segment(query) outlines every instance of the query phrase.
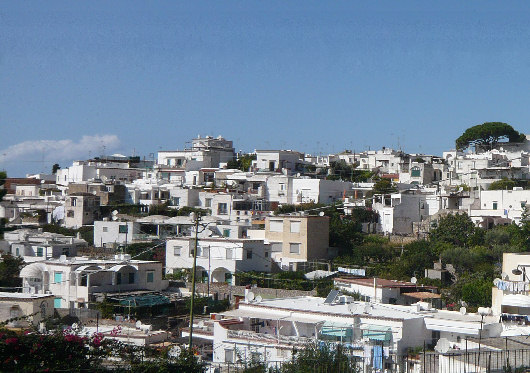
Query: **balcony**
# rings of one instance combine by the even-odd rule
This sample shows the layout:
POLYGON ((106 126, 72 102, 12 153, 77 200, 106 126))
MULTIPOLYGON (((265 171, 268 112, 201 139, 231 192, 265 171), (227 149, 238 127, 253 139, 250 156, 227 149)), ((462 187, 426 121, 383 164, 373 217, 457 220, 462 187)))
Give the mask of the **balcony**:
POLYGON ((315 341, 315 338, 292 336, 278 335, 258 333, 252 331, 246 330, 228 330, 228 338, 242 339, 247 340, 272 344, 283 343, 281 344, 296 345, 294 344, 303 345, 315 341))

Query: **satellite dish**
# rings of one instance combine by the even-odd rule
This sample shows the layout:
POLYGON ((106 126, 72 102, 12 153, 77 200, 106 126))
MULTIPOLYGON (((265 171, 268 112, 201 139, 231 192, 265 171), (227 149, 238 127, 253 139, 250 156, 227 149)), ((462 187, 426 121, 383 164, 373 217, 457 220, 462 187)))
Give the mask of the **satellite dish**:
POLYGON ((263 299, 259 294, 255 299, 256 303, 260 303, 263 299))
POLYGON ((319 216, 324 216, 325 214, 322 210, 319 214, 319 216))
POLYGON ((355 303, 352 303, 348 304, 348 311, 353 314, 355 314, 357 311, 357 305, 355 303))
POLYGON ((114 216, 116 216, 119 212, 117 210, 113 210, 111 214, 114 216))
POLYGON ((497 286, 499 282, 500 281, 501 281, 499 278, 495 278, 493 281, 494 286, 497 286))
POLYGON ((71 327, 73 330, 77 330, 79 327, 80 326, 76 323, 73 323, 71 327))
POLYGON ((135 325, 136 325, 136 328, 140 328, 142 324, 140 320, 138 320, 135 325))
POLYGON ((466 315, 467 311, 466 307, 461 307, 459 311, 462 315, 466 315))
POLYGON ((203 328, 204 326, 204 322, 205 321, 201 320, 198 322, 198 326, 199 328, 203 328))
POLYGON ((417 278, 416 277, 412 277, 410 281, 411 283, 416 284, 417 282, 417 278))
POLYGON ((254 300, 255 296, 256 295, 252 292, 248 292, 247 297, 246 295, 246 300, 250 302, 250 301, 254 300))
POLYGON ((506 272, 502 272, 501 274, 501 278, 504 280, 508 280, 509 278, 508 274, 506 272))

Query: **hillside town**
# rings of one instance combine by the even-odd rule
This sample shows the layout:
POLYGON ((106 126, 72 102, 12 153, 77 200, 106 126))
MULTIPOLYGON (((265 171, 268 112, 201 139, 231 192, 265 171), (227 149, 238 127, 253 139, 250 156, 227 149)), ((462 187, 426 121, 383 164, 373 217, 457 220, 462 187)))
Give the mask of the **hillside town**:
MULTIPOLYGON (((176 139, 174 149, 161 149, 151 157, 112 154, 76 160, 71 164, 55 164, 49 172, 16 177, 1 173, 0 321, 14 339, 22 329, 51 336, 68 330, 68 337, 135 347, 139 351, 164 350, 171 357, 189 349, 194 362, 210 372, 279 372, 305 357, 308 366, 316 364, 308 357, 335 353, 336 364, 349 364, 353 372, 495 372, 510 367, 530 366, 530 280, 525 270, 530 267, 530 135, 496 121, 468 128, 443 155, 408 153, 403 149, 347 150, 332 154, 308 154, 302 149, 257 149, 249 153, 238 152, 232 139, 199 134, 195 139, 176 139)), ((113 364, 135 365, 122 357, 113 359, 113 364)))

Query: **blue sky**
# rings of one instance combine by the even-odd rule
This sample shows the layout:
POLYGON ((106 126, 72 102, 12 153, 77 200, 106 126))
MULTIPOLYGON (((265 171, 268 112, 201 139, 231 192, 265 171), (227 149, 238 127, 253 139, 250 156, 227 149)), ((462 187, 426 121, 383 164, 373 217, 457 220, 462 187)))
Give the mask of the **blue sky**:
POLYGON ((54 162, 66 167, 71 161, 105 153, 148 155, 157 151, 181 148, 196 134, 226 137, 233 140, 237 150, 250 151, 261 148, 286 148, 315 153, 399 146, 405 151, 438 154, 452 147, 455 140, 467 127, 487 121, 504 121, 524 132, 529 132, 530 43, 529 2, 447 1, 438 3, 423 1, 332 2, 286 1, 217 1, 213 2, 177 1, 92 1, 88 2, 56 1, 0 1, 0 169, 7 169, 9 176, 21 176, 30 172, 49 171, 54 162))

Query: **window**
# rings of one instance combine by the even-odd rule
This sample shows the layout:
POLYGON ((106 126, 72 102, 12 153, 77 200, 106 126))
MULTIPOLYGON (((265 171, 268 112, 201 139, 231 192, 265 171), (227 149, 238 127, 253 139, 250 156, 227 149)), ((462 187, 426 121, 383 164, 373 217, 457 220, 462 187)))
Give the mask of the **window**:
POLYGON ((119 228, 119 233, 128 233, 128 226, 126 225, 120 225, 119 228))
POLYGON ((290 232, 293 233, 300 233, 300 226, 301 222, 299 221, 291 221, 290 224, 290 232))
POLYGON ((102 230, 104 232, 108 232, 108 227, 103 227, 102 230))
POLYGON ((180 256, 181 254, 181 247, 179 246, 175 246, 174 249, 174 256, 180 256))
POLYGON ((295 254, 299 254, 300 252, 300 243, 290 243, 290 253, 295 254))
POLYGON ((62 278, 63 272, 59 271, 55 271, 54 274, 54 283, 60 283, 62 282, 62 278))
POLYGON ((211 207, 212 205, 212 198, 206 198, 205 201, 205 207, 211 207))
POLYGON ((227 248, 226 251, 226 259, 232 259, 233 257, 233 250, 235 250, 231 248, 227 248))
POLYGON ((223 237, 230 237, 230 229, 223 229, 223 237))
POLYGON ((233 363, 234 361, 234 350, 232 349, 225 349, 225 363, 233 363))
POLYGON ((228 214, 227 205, 227 203, 218 203, 218 215, 224 215, 228 214))
POLYGON ((283 221, 281 220, 270 220, 270 231, 273 232, 283 232, 283 221))
POLYGON ((122 282, 122 274, 118 272, 116 275, 116 282, 119 286, 122 282))
POLYGON ((521 204, 520 202, 521 209, 525 209, 526 205, 526 201, 521 201, 521 204))
POLYGON ((264 253, 265 258, 268 258, 269 257, 269 253, 270 252, 266 251, 264 253))
POLYGON ((44 248, 42 247, 38 247, 37 250, 37 257, 43 257, 44 248))
POLYGON ((82 286, 86 287, 87 285, 87 274, 82 274, 81 277, 81 281, 80 286, 82 286))
POLYGON ((77 204, 77 198, 73 197, 71 199, 71 204, 69 204, 73 207, 75 207, 77 204))
POLYGON ((274 252, 281 252, 282 250, 282 242, 274 242, 276 243, 271 243, 271 251, 274 252))
POLYGON ((135 281, 135 274, 134 272, 130 272, 128 275, 128 282, 129 284, 133 284, 135 281))
POLYGON ((62 248, 62 255, 64 255, 68 256, 70 251, 70 248, 66 247, 64 248, 62 248))
POLYGON ((147 271, 146 277, 146 281, 147 283, 151 283, 154 282, 154 271, 147 271))
POLYGON ((496 201, 494 201, 492 207, 493 210, 497 210, 498 206, 498 202, 496 201))
POLYGON ((55 298, 54 301, 54 308, 61 308, 62 298, 55 298))
POLYGON ((175 206, 179 206, 180 204, 180 197, 172 197, 172 204, 175 206))
POLYGON ((248 259, 252 259, 252 250, 248 249, 247 248, 246 254, 246 258, 248 259))
POLYGON ((67 210, 67 217, 72 218, 74 217, 74 212, 73 210, 69 210, 68 212, 67 210))
POLYGON ((412 167, 411 170, 411 177, 419 177, 421 176, 421 172, 419 167, 412 167))
POLYGON ((19 256, 20 254, 20 250, 17 246, 16 251, 16 256, 19 256))

